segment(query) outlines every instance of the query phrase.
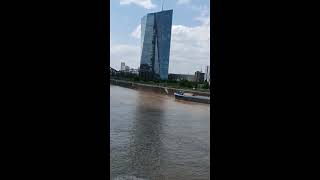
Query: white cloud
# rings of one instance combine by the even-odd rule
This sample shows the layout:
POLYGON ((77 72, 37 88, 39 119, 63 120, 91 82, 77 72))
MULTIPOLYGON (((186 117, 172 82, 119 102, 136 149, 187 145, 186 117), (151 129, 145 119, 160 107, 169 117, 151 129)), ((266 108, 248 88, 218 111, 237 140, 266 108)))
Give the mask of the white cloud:
POLYGON ((198 70, 204 70, 205 66, 210 64, 210 17, 208 17, 206 23, 204 23, 199 26, 191 27, 180 25, 173 25, 172 30, 172 36, 171 45, 170 58, 169 71, 179 73, 193 73, 198 70))
POLYGON ((192 0, 177 0, 177 4, 189 4, 191 1, 192 0))
POLYGON ((137 39, 140 39, 141 33, 141 25, 138 25, 136 29, 131 33, 131 36, 137 39))
POLYGON ((132 68, 136 68, 139 66, 140 60, 140 49, 138 46, 123 44, 117 44, 113 42, 112 43, 111 32, 110 35, 110 66, 118 70, 120 69, 120 64, 121 62, 125 62, 126 64, 132 68))
POLYGON ((152 9, 158 7, 154 4, 153 4, 151 0, 120 0, 120 5, 127 5, 134 4, 142 7, 146 9, 152 9))

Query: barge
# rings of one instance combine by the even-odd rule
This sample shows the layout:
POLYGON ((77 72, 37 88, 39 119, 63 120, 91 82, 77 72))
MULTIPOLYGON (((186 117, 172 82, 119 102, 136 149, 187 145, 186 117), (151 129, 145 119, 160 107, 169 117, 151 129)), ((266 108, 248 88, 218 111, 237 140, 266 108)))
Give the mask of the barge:
POLYGON ((186 94, 182 91, 178 91, 174 93, 176 99, 181 100, 190 101, 194 102, 203 103, 210 104, 210 97, 201 96, 189 95, 186 94))

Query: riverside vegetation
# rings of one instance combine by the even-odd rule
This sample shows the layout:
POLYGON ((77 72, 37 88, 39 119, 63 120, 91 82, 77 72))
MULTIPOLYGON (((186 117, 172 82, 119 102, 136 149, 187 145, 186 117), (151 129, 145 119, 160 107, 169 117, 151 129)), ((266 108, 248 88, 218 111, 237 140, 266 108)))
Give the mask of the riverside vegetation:
POLYGON ((208 82, 206 82, 206 81, 202 83, 194 82, 186 80, 177 81, 173 80, 159 80, 147 81, 140 79, 138 75, 137 74, 127 73, 122 72, 115 75, 111 75, 110 78, 119 80, 123 80, 135 82, 145 84, 156 85, 168 87, 172 88, 176 88, 190 90, 194 90, 208 92, 210 91, 210 87, 208 82))

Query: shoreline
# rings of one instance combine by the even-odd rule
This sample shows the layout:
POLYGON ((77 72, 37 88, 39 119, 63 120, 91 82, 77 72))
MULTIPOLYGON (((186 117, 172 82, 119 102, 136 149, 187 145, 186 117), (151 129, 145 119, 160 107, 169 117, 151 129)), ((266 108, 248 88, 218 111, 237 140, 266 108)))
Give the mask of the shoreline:
MULTIPOLYGON (((139 83, 122 80, 120 80, 110 79, 110 84, 133 89, 144 90, 151 91, 162 94, 171 95, 169 96, 174 96, 174 93, 180 89, 175 88, 165 87, 153 85, 139 83)), ((182 90, 186 93, 193 93, 196 95, 210 97, 210 93, 206 92, 197 91, 187 90, 182 90)))

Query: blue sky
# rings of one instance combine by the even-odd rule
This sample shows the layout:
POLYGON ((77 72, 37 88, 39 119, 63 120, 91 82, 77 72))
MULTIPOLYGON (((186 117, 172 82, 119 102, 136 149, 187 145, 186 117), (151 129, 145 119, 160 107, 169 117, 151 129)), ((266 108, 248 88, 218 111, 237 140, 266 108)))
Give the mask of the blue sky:
MULTIPOLYGON (((164 3, 164 10, 173 9, 172 31, 169 69, 169 73, 193 74, 197 70, 204 70, 205 66, 210 64, 210 9, 209 0, 166 0, 164 3)), ((110 65, 116 69, 120 69, 120 62, 124 62, 131 67, 136 68, 139 66, 140 60, 140 30, 139 28, 141 19, 145 14, 153 12, 161 11, 161 0, 111 0, 110 5, 110 53, 110 65)))

